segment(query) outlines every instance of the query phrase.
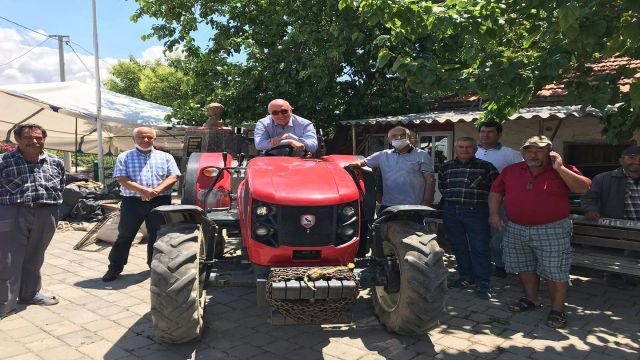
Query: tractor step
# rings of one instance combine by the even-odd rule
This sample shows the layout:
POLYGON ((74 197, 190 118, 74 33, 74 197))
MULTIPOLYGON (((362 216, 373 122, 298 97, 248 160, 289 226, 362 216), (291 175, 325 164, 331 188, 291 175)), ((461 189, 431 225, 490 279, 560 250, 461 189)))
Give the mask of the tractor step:
POLYGON ((330 280, 309 281, 308 284, 303 281, 293 280, 275 282, 271 284, 271 299, 288 300, 310 300, 352 298, 358 291, 358 286, 356 282, 352 280, 339 280, 334 279, 330 280))

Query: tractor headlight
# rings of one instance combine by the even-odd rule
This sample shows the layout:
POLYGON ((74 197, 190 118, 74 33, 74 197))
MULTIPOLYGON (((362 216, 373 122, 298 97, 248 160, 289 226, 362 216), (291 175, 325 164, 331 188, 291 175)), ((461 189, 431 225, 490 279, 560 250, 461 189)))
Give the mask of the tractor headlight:
POLYGON ((209 177, 215 177, 219 174, 220 170, 219 168, 213 167, 203 168, 202 173, 203 175, 209 177))
POLYGON ((341 232, 344 236, 351 237, 355 234, 355 228, 352 226, 346 226, 340 229, 341 232))
POLYGON ((270 211, 271 213, 271 208, 268 206, 264 205, 260 205, 256 207, 256 214, 260 216, 264 216, 269 215, 270 211))
POLYGON ((266 236, 270 234, 271 230, 268 226, 261 224, 259 224, 255 226, 255 234, 262 237, 266 236))
POLYGON ((351 217, 354 215, 356 211, 354 207, 350 206, 345 206, 342 210, 343 215, 348 216, 346 217, 351 217))

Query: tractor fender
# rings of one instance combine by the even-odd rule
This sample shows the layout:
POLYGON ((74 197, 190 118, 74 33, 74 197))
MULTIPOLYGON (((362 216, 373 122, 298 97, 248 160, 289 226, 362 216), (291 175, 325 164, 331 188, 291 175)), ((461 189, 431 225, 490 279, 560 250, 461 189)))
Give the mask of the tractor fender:
POLYGON ((205 212, 200 207, 193 205, 164 205, 156 207, 152 211, 152 213, 160 213, 163 217, 166 224, 182 223, 201 224, 203 229, 207 229, 211 226, 210 222, 207 218, 205 212))
POLYGON ((428 206, 418 205, 396 205, 385 208, 378 217, 373 223, 373 225, 383 224, 392 221, 397 220, 397 218, 403 215, 412 214, 423 216, 427 218, 437 218, 437 210, 428 206))
MULTIPOLYGON (((233 162, 233 158, 229 153, 225 163, 223 153, 193 153, 189 158, 183 178, 183 204, 203 206, 204 196, 214 180, 214 177, 208 177, 203 174, 203 170, 211 167, 222 168, 232 166, 233 162)), ((223 172, 220 177, 219 181, 214 186, 207 204, 208 208, 221 208, 230 206, 230 201, 229 194, 231 191, 231 175, 227 172, 223 172)))

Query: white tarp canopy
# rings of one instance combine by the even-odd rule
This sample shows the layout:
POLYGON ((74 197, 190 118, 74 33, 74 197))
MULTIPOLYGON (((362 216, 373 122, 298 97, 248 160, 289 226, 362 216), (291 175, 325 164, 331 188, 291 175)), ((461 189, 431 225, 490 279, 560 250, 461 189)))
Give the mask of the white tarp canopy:
MULTIPOLYGON (((48 134, 45 147, 49 148, 73 152, 77 149, 85 153, 97 153, 96 109, 95 89, 92 85, 71 81, 65 82, 11 85, 0 86, 0 141, 13 141, 12 129, 19 123, 36 123, 44 127, 48 134)), ((157 137, 156 144, 174 152, 182 148, 185 127, 168 124, 164 119, 172 110, 168 107, 102 89, 103 148, 105 153, 117 154, 133 147, 132 130, 137 127, 148 126, 156 129, 157 137)))

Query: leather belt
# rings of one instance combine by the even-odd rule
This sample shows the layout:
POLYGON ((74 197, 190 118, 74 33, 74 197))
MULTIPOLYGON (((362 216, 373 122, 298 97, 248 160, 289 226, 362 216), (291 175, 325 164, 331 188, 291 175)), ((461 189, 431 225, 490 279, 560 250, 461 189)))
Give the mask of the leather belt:
POLYGON ((42 203, 20 203, 18 204, 13 204, 13 206, 29 208, 42 208, 49 207, 57 205, 58 204, 42 203))

